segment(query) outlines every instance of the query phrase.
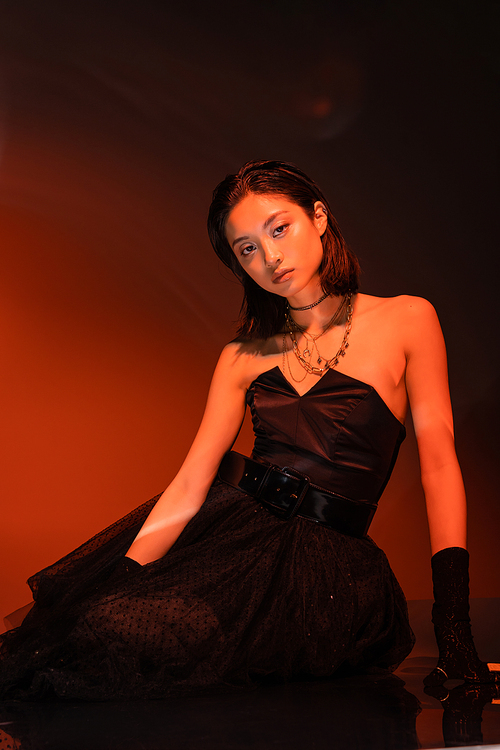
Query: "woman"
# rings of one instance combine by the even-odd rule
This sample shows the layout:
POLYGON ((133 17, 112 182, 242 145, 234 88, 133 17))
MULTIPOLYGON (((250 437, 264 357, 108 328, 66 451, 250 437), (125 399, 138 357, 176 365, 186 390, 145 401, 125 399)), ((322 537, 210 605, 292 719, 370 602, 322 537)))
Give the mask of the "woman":
POLYGON ((166 491, 31 580, 36 604, 20 628, 4 636, 3 695, 30 698, 51 695, 89 699, 156 697, 219 684, 245 684, 261 677, 326 676, 350 672, 395 668, 414 645, 404 597, 383 553, 367 535, 369 524, 390 474, 405 432, 403 423, 409 401, 417 436, 431 537, 435 600, 433 618, 440 651, 439 664, 425 682, 438 685, 450 677, 489 682, 495 678, 475 652, 469 626, 465 495, 454 447, 444 344, 436 315, 429 302, 412 296, 383 299, 357 293, 358 263, 348 250, 321 190, 295 166, 279 162, 250 162, 215 189, 207 224, 214 250, 243 283, 245 294, 238 339, 225 347, 215 371, 201 427, 179 472, 166 491), (249 404, 257 440, 250 460, 230 451, 249 404))

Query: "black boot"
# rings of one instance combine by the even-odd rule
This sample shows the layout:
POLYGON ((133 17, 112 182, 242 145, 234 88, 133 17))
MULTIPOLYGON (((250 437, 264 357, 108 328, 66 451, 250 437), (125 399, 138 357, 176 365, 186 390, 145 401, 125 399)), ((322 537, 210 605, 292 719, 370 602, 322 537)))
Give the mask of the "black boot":
POLYGON ((434 599, 432 618, 439 654, 438 666, 423 680, 426 686, 442 685, 448 679, 459 679, 480 683, 494 683, 497 674, 489 670, 487 664, 479 659, 473 640, 469 615, 469 553, 461 547, 451 547, 439 551, 431 559, 434 599))

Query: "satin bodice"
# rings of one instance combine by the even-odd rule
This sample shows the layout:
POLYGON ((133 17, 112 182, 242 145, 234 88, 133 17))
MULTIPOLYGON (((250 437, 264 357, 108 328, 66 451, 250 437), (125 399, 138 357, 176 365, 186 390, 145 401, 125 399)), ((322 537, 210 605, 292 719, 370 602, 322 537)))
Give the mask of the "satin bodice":
POLYGON ((247 403, 251 410, 255 439, 252 457, 257 460, 283 467, 287 466, 307 475, 312 482, 354 500, 376 503, 380 497, 390 476, 401 444, 406 434, 404 425, 399 421, 373 387, 335 370, 329 370, 302 397, 284 376, 278 366, 259 375, 247 390, 247 403))

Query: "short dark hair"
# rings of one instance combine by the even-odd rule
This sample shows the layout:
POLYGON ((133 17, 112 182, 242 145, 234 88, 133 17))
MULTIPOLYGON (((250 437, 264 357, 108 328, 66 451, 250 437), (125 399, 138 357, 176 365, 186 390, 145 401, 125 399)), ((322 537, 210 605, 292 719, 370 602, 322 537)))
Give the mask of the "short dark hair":
POLYGON ((250 161, 243 165, 237 174, 230 174, 215 188, 207 222, 210 240, 217 255, 242 283, 244 290, 244 295, 238 323, 238 336, 244 338, 267 338, 282 331, 285 319, 286 299, 263 289, 243 270, 228 242, 226 235, 226 224, 229 212, 249 194, 276 194, 300 206, 312 220, 314 216, 314 203, 319 200, 326 206, 328 219, 327 227, 322 237, 323 259, 319 269, 322 289, 328 294, 343 295, 350 291, 354 293, 358 287, 359 264, 357 258, 347 246, 337 223, 323 194, 315 182, 293 164, 279 161, 250 161))

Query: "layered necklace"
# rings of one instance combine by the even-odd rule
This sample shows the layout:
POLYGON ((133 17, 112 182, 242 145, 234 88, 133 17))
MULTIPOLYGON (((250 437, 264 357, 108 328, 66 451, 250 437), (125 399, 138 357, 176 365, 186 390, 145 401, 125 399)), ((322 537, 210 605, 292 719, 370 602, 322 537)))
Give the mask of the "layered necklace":
POLYGON ((301 382, 310 374, 321 376, 324 372, 337 366, 341 357, 345 356, 352 324, 353 308, 351 303, 352 293, 348 292, 343 298, 334 314, 319 334, 308 333, 305 327, 301 326, 295 321, 290 312, 290 306, 287 307, 285 319, 286 329, 283 334, 283 373, 286 365, 292 379, 296 382, 301 382), (328 359, 321 354, 318 347, 318 340, 343 319, 346 314, 346 321, 343 339, 340 348, 332 358, 328 359), (294 355, 305 372, 303 377, 298 379, 294 376, 291 370, 286 343, 287 334, 290 335, 294 355), (304 347, 301 352, 297 336, 301 334, 304 338, 304 347))

